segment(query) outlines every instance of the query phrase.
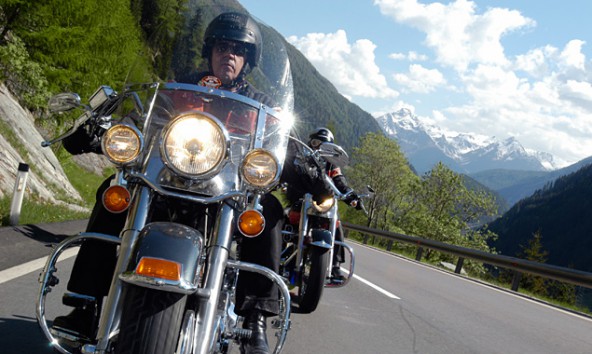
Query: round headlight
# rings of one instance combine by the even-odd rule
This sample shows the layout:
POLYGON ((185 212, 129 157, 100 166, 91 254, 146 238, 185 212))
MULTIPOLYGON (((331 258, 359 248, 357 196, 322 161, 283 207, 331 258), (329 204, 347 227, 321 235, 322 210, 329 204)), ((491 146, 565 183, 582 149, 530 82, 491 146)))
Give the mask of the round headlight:
POLYGON ((143 140, 140 132, 134 127, 122 124, 118 124, 108 129, 102 136, 102 148, 103 152, 111 162, 118 164, 125 164, 133 161, 139 154, 142 149, 143 144, 143 140))
POLYGON ((333 206, 335 202, 335 198, 331 197, 325 199, 320 203, 313 201, 313 204, 312 202, 313 207, 317 212, 322 213, 328 212, 333 206))
POLYGON ((275 181, 278 174, 278 162, 272 154, 266 150, 262 149, 255 149, 248 153, 243 161, 242 169, 242 173, 246 181, 250 184, 257 187, 268 187, 275 181))
POLYGON ((192 114, 183 115, 171 122, 164 132, 162 150, 165 161, 173 170, 182 175, 189 177, 199 177, 215 170, 219 167, 226 156, 228 141, 224 128, 212 117, 202 114, 192 114))

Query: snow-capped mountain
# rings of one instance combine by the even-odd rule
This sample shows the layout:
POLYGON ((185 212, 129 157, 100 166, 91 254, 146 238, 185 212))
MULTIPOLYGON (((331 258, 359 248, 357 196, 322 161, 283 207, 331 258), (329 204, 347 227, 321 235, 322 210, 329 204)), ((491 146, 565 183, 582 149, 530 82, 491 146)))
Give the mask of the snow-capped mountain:
POLYGON ((400 109, 399 111, 381 116, 376 119, 381 126, 385 134, 398 142, 409 161, 420 174, 429 171, 437 162, 441 161, 454 171, 468 174, 486 170, 499 169, 541 171, 549 171, 557 168, 551 154, 540 152, 525 148, 513 137, 500 141, 495 138, 477 134, 449 132, 441 128, 423 123, 407 109, 400 109))

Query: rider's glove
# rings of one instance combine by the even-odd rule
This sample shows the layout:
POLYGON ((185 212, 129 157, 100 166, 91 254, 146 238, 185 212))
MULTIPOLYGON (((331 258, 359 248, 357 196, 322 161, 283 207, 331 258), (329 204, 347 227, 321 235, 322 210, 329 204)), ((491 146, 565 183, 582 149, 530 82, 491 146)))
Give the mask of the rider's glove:
POLYGON ((349 193, 348 193, 344 200, 345 203, 359 210, 362 208, 361 200, 359 196, 354 192, 353 191, 349 193))

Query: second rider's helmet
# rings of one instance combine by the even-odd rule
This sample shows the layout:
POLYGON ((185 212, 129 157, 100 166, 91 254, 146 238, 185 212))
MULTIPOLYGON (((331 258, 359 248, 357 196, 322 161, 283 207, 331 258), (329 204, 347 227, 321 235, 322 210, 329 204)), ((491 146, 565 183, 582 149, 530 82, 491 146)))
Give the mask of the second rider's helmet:
POLYGON ((309 144, 311 147, 316 149, 322 143, 328 142, 332 143, 334 142, 334 138, 333 134, 329 129, 322 127, 318 128, 313 132, 309 135, 309 144))
POLYGON ((244 43, 247 50, 245 61, 248 66, 244 70, 245 74, 256 66, 257 66, 261 56, 261 50, 262 42, 260 29, 256 22, 249 16, 243 13, 231 12, 221 14, 212 20, 205 31, 202 52, 202 57, 207 58, 208 62, 211 59, 212 49, 216 40, 221 39, 244 43))

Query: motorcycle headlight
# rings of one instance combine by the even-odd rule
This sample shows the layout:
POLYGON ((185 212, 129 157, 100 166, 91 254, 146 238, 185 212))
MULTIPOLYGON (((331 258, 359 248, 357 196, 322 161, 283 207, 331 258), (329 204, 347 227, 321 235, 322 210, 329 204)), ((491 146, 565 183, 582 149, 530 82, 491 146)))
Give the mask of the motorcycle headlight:
POLYGON ((176 172, 187 177, 201 177, 218 169, 227 155, 228 145, 227 133, 220 123, 214 117, 201 113, 188 113, 177 118, 168 125, 163 134, 162 154, 165 162, 170 167, 176 172))
POLYGON ((273 182, 275 182, 278 176, 279 165, 276 159, 269 151, 262 149, 256 149, 249 152, 244 158, 241 170, 243 176, 248 183, 256 187, 263 188, 271 186, 273 182))
POLYGON ((332 197, 324 199, 320 204, 313 201, 312 205, 314 209, 318 212, 323 213, 328 212, 333 206, 336 200, 332 197))
POLYGON ((143 146, 143 138, 140 132, 134 127, 122 124, 111 126, 102 136, 102 148, 103 152, 112 163, 119 164, 126 164, 132 162, 138 157, 143 146))

